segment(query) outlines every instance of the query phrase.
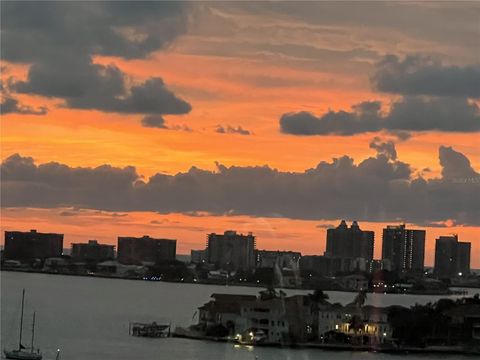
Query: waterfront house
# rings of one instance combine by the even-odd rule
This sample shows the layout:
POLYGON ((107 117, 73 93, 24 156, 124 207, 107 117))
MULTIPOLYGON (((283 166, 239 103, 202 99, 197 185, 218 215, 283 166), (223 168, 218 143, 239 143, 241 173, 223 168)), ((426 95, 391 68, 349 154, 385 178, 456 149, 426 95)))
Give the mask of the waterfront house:
POLYGON ((195 328, 206 333, 211 329, 223 327, 228 336, 235 337, 242 337, 248 334, 260 331, 265 335, 265 343, 278 344, 304 342, 311 340, 315 330, 316 319, 315 310, 311 305, 310 296, 300 295, 286 297, 284 293, 279 293, 272 289, 261 291, 260 296, 247 295, 213 294, 210 301, 199 308, 199 320, 195 328))
POLYGON ((392 336, 392 329, 388 322, 388 308, 382 308, 371 306, 360 306, 352 304, 345 306, 337 304, 323 306, 319 309, 318 316, 318 337, 321 342, 328 342, 335 338, 339 338, 339 334, 346 336, 341 338, 349 338, 352 344, 363 345, 371 345, 382 344, 390 340, 392 336))
POLYGON ((349 319, 345 316, 344 307, 337 303, 330 305, 331 304, 325 305, 320 307, 318 313, 318 335, 320 340, 323 340, 326 333, 334 331, 348 332, 348 328, 345 327, 349 319))
POLYGON ((252 295, 219 294, 211 294, 211 300, 202 306, 198 308, 199 315, 197 328, 200 330, 205 331, 210 328, 220 325, 228 329, 229 335, 233 336, 237 332, 239 331, 237 323, 238 318, 241 316, 241 310, 243 302, 253 301, 256 300, 256 296, 252 295))
POLYGON ((383 343, 390 339, 391 339, 393 331, 388 321, 388 308, 384 308, 371 306, 364 306, 362 309, 364 324, 363 333, 369 336, 369 343, 374 344, 383 343))
POLYGON ((287 316, 287 310, 284 297, 278 298, 265 299, 257 298, 250 301, 243 301, 241 305, 241 316, 237 319, 236 328, 237 333, 241 336, 245 333, 256 332, 262 330, 266 337, 265 343, 279 344, 288 341, 289 331, 289 324, 287 316))
POLYGON ((286 301, 287 317, 289 324, 289 338, 291 343, 301 343, 310 341, 316 338, 317 328, 317 322, 318 302, 324 300, 314 299, 314 296, 308 295, 294 295, 285 299, 286 301))

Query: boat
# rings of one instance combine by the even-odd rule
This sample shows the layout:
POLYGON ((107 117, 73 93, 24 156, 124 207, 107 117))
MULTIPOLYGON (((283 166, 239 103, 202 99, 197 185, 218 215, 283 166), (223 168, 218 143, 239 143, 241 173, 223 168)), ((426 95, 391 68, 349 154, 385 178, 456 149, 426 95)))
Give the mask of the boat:
POLYGON ((33 314, 32 329, 31 344, 30 348, 26 348, 22 343, 23 322, 24 308, 25 289, 23 289, 22 295, 20 324, 19 343, 18 349, 10 350, 4 349, 4 354, 6 359, 29 360, 42 360, 42 355, 39 349, 34 348, 35 322, 35 311, 33 314))
POLYGON ((239 344, 244 345, 259 345, 266 342, 267 338, 266 334, 263 330, 259 329, 252 329, 242 334, 237 334, 236 338, 236 342, 239 344))

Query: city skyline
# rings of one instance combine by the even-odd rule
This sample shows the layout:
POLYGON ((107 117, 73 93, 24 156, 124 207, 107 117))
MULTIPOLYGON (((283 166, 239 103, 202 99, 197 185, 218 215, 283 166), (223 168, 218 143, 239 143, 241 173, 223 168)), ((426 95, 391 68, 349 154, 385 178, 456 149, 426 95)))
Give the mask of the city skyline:
MULTIPOLYGON (((450 236, 441 235, 435 239, 435 247, 433 253, 434 264, 430 265, 424 260, 432 257, 425 245, 425 229, 409 229, 405 223, 398 225, 388 225, 382 229, 382 237, 374 241, 375 231, 361 229, 359 224, 355 219, 349 227, 343 218, 339 225, 328 227, 325 240, 326 248, 322 253, 302 253, 296 249, 269 249, 257 247, 257 235, 251 231, 244 233, 233 230, 225 230, 221 233, 212 232, 206 234, 207 240, 205 246, 192 247, 186 252, 177 252, 177 239, 155 238, 149 235, 135 236, 116 236, 116 243, 103 243, 91 237, 85 242, 69 242, 63 243, 64 234, 54 233, 44 233, 33 228, 28 231, 16 230, 5 232, 5 240, 15 234, 26 238, 35 238, 38 233, 43 237, 61 237, 63 245, 63 250, 68 250, 67 255, 77 251, 77 256, 85 256, 90 246, 105 248, 97 251, 110 251, 112 259, 114 253, 120 262, 127 263, 133 259, 145 257, 155 262, 166 259, 173 260, 176 255, 181 256, 192 255, 191 261, 194 262, 193 253, 200 257, 213 264, 236 264, 235 267, 248 268, 255 262, 253 258, 249 258, 246 253, 236 260, 230 259, 232 251, 239 254, 245 251, 270 252, 280 252, 296 254, 301 257, 306 256, 346 259, 352 260, 356 259, 372 263, 379 260, 386 260, 388 268, 395 272, 421 272, 427 267, 449 266, 445 253, 440 254, 438 249, 439 243, 443 240, 454 241, 458 242, 458 235, 454 234, 450 236), (375 242, 380 249, 372 254, 372 248, 375 242), (128 253, 127 258, 123 259, 125 255, 119 256, 118 252, 128 253), (161 258, 157 258, 159 250, 163 254, 161 258), (244 265, 238 265, 236 261, 241 261, 244 265), (214 246, 213 254, 209 249, 214 246), (436 264, 441 258, 441 265, 436 264)), ((471 242, 463 241, 459 245, 467 244, 468 261, 461 266, 473 267, 471 252, 471 242)))
POLYGON ((436 238, 457 233, 460 240, 471 242, 472 268, 480 268, 480 162, 478 136, 480 129, 480 63, 478 51, 480 5, 476 3, 405 3, 256 2, 152 2, 138 7, 127 2, 48 3, 2 2, 1 60, 2 132, 1 231, 38 229, 44 232, 62 232, 67 243, 85 242, 93 238, 114 245, 118 235, 177 239, 179 254, 204 245, 204 234, 230 229, 257 235, 258 248, 300 251, 304 254, 322 254, 326 249, 326 231, 344 219, 357 220, 362 228, 376 232, 374 258, 381 258, 380 235, 384 227, 405 222, 409 228, 426 230, 425 264, 433 267, 436 238))

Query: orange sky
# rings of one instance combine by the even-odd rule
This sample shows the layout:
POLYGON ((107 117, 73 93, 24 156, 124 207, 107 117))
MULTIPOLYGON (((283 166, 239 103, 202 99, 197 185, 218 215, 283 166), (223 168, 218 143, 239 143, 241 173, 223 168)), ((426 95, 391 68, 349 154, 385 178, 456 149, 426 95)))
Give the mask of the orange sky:
MULTIPOLYGON (((280 133, 278 120, 285 112, 305 110, 320 114, 330 110, 350 110, 351 105, 368 100, 382 100, 386 106, 398 96, 375 92, 364 69, 372 66, 372 58, 360 62, 361 70, 344 67, 332 60, 305 61, 301 59, 286 59, 275 53, 241 55, 226 47, 223 54, 216 54, 224 45, 220 36, 223 22, 233 20, 244 25, 235 34, 232 47, 257 46, 266 36, 281 38, 339 49, 352 49, 362 42, 362 36, 369 38, 367 47, 384 54, 391 52, 402 54, 418 51, 442 54, 450 61, 457 52, 460 63, 468 63, 476 60, 471 50, 461 47, 451 50, 448 44, 417 38, 398 29, 382 33, 365 27, 359 28, 348 37, 349 42, 341 43, 335 36, 342 29, 332 26, 328 36, 322 37, 315 26, 296 20, 283 21, 283 25, 292 29, 275 32, 268 25, 277 23, 272 19, 263 18, 264 34, 260 31, 257 38, 253 29, 259 20, 254 14, 226 13, 224 8, 195 14, 200 20, 166 49, 154 52, 144 59, 125 60, 119 57, 95 56, 95 62, 101 64, 116 64, 134 83, 159 75, 169 88, 192 105, 193 109, 188 115, 165 116, 168 126, 187 126, 192 131, 147 128, 140 125, 141 115, 128 115, 90 110, 79 110, 62 107, 62 100, 28 95, 17 95, 24 104, 35 106, 47 105, 50 111, 44 116, 17 114, 1 115, 1 159, 16 153, 33 157, 37 164, 54 161, 73 166, 95 167, 104 164, 120 167, 131 165, 147 178, 157 172, 174 174, 194 166, 205 169, 215 169, 215 161, 228 166, 266 165, 285 171, 301 171, 314 167, 320 162, 344 155, 352 156, 357 163, 376 153, 368 147, 373 137, 393 138, 389 135, 368 133, 349 137, 333 136, 293 136, 280 133), (253 135, 221 134, 214 131, 218 125, 241 127, 250 131, 253 135), (208 21, 214 17, 218 23, 208 21)), ((321 254, 325 246, 325 229, 316 226, 323 223, 336 225, 336 221, 322 222, 240 216, 224 217, 207 216, 195 217, 178 214, 161 215, 144 212, 131 212, 123 216, 85 211, 73 216, 59 216, 64 209, 2 209, 1 230, 27 230, 33 227, 42 232, 52 231, 64 233, 67 244, 92 238, 114 244, 117 235, 148 235, 178 239, 178 252, 187 253, 192 248, 200 248, 205 244, 205 233, 230 229, 257 234, 259 248, 297 250, 307 254, 321 254)), ((428 168, 432 170, 426 177, 439 176, 438 148, 442 145, 451 146, 468 157, 476 171, 480 169, 478 133, 443 133, 432 131, 424 133, 416 133, 407 141, 395 141, 400 160, 410 164, 417 170, 428 168)), ((472 266, 480 268, 480 227, 453 227, 449 228, 427 228, 426 264, 433 264, 433 247, 435 237, 457 232, 461 240, 472 241, 472 266)), ((2 82, 12 77, 18 80, 26 77, 28 64, 19 65, 3 61, 2 82)), ((381 223, 361 223, 362 228, 376 231, 376 257, 380 256, 381 223)))
MULTIPOLYGON (((76 110, 53 107, 59 101, 33 96, 22 96, 26 103, 35 106, 48 103, 52 111, 46 116, 10 114, 1 118, 2 159, 16 152, 33 157, 38 162, 58 161, 73 166, 96 166, 106 163, 116 166, 135 165, 140 173, 148 177, 158 171, 169 173, 188 170, 192 165, 213 170, 215 161, 228 165, 267 165, 286 171, 301 171, 315 166, 321 161, 348 154, 359 162, 375 153, 368 145, 376 134, 370 133, 349 137, 347 142, 343 136, 302 137, 280 134, 277 121, 283 113, 301 108, 320 114, 330 109, 348 111, 351 105, 362 101, 378 99, 388 101, 386 95, 373 93, 367 88, 351 89, 349 83, 337 89, 326 85, 313 86, 306 91, 295 88, 264 88, 234 80, 235 76, 225 79, 224 73, 233 73, 232 68, 237 69, 238 76, 255 78, 259 73, 292 78, 323 78, 325 74, 310 74, 299 69, 273 67, 270 73, 269 64, 256 63, 243 66, 244 60, 226 60, 213 57, 179 55, 172 53, 163 53, 146 60, 115 61, 123 70, 139 79, 158 72, 173 89, 187 87, 190 95, 181 96, 195 105, 191 114, 180 116, 165 116, 170 125, 188 125, 193 131, 174 131, 145 128, 139 124, 140 115, 126 115, 88 110, 76 110), (227 135, 215 133, 216 125, 241 126, 253 132, 253 136, 227 135), (194 91, 202 91, 210 95, 196 95, 194 91)), ((469 158, 475 168, 480 168, 477 135, 473 134, 428 132, 415 134, 409 141, 396 143, 400 159, 419 169, 430 167, 436 175, 438 168, 438 146, 452 145, 469 158)), ((8 64, 3 76, 25 76, 25 67, 19 68, 8 64)))
MULTIPOLYGON (((257 236, 257 249, 300 251, 304 254, 322 254, 325 250, 326 228, 330 226, 337 226, 340 221, 313 221, 241 216, 213 216, 206 214, 202 216, 190 216, 176 213, 165 215, 146 212, 115 213, 92 210, 77 210, 69 208, 57 209, 2 209, 2 231, 19 230, 26 231, 33 229, 44 232, 59 232, 65 234, 64 247, 69 248, 71 243, 84 242, 90 239, 96 239, 102 242, 116 245, 118 236, 136 236, 149 235, 153 237, 163 237, 177 239, 177 253, 189 254, 191 249, 202 249, 205 245, 206 234, 213 232, 220 233, 228 229, 234 229, 242 233, 252 232, 257 236)), ((478 228, 455 226, 447 228, 421 227, 427 231, 425 262, 426 266, 433 266, 435 239, 442 235, 458 234, 459 241, 472 241, 472 267, 480 267, 476 254, 480 251, 478 240, 478 228)), ((375 258, 381 258, 381 243, 382 229, 392 223, 378 223, 360 222, 360 228, 375 231, 375 258)), ((418 226, 410 225, 409 228, 418 229, 418 226)))

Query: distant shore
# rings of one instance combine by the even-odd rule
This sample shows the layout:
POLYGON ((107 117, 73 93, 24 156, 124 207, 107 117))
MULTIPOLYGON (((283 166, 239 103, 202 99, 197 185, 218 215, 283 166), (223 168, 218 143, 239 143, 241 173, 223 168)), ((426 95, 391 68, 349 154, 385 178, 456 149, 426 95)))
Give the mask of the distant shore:
MULTIPOLYGON (((119 280, 131 280, 151 282, 185 283, 188 284, 215 285, 222 285, 244 287, 265 288, 267 285, 260 283, 232 282, 206 281, 201 280, 193 281, 147 279, 140 277, 129 277, 96 273, 70 273, 51 271, 46 271, 28 268, 9 268, 2 267, 0 271, 11 272, 34 273, 38 274, 55 275, 72 276, 94 278, 99 278, 119 280)), ((432 290, 414 291, 405 293, 391 292, 393 291, 381 292, 369 290, 366 293, 395 294, 402 295, 406 294, 411 295, 421 295, 425 296, 438 295, 465 295, 467 291, 454 290, 450 289, 447 291, 436 291, 432 290)), ((316 289, 308 287, 296 287, 282 286, 282 288, 293 290, 299 290, 312 291, 316 289)), ((355 290, 341 289, 333 289, 325 288, 324 291, 355 292, 355 290)), ((451 288, 463 288, 480 289, 480 287, 472 286, 451 286, 451 288)))

